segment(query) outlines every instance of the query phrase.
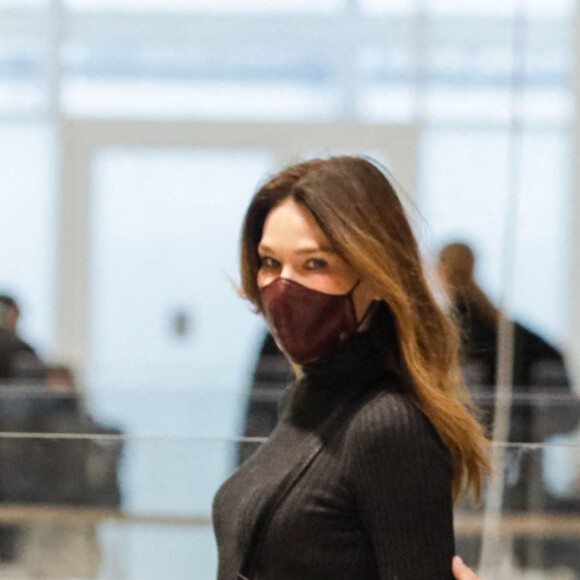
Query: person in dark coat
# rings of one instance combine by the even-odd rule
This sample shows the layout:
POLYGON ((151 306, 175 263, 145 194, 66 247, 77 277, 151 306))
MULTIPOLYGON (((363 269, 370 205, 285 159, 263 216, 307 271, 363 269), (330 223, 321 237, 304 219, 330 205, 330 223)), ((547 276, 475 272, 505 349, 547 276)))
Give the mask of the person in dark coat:
MULTIPOLYGON (((459 241, 443 246, 439 253, 437 268, 439 277, 451 301, 453 311, 461 329, 462 339, 462 364, 467 384, 474 397, 482 396, 480 403, 486 411, 486 420, 488 428, 492 427, 494 400, 497 384, 498 340, 498 326, 500 313, 475 280, 475 255, 470 246, 459 241)), ((570 431, 577 426, 579 418, 574 410, 566 417, 563 409, 558 409, 558 425, 540 425, 532 415, 534 408, 528 399, 530 395, 541 392, 558 396, 573 396, 564 358, 560 351, 536 333, 519 322, 514 320, 512 379, 514 398, 509 441, 521 443, 541 442, 552 434, 570 431)))
MULTIPOLYGON (((254 370, 249 394, 247 400, 244 415, 243 438, 263 438, 268 437, 275 427, 279 417, 279 413, 285 392, 293 378, 292 368, 288 360, 277 346, 271 332, 266 332, 261 345, 254 370)), ((252 455, 258 447, 257 442, 243 441, 238 446, 237 464, 240 465, 252 455)))
MULTIPOLYGON (((32 346, 22 339, 18 333, 18 325, 20 318, 20 309, 16 299, 3 293, 0 297, 0 385, 16 384, 26 381, 41 379, 44 371, 44 365, 32 346)), ((0 528, 0 561, 9 562, 14 561, 17 555, 17 545, 19 537, 20 527, 3 524, 0 528)), ((12 476, 5 466, 3 474, 3 483, 0 487, 0 502, 4 500, 6 483, 12 476)), ((3 442, 8 446, 8 442, 3 442)))
MULTIPOLYGON (((8 496, 12 503, 23 505, 94 507, 116 509, 121 505, 119 469, 122 456, 121 430, 102 425, 88 412, 82 394, 78 388, 72 369, 68 365, 57 364, 48 366, 43 388, 28 396, 28 428, 34 432, 56 434, 57 438, 23 439, 12 446, 12 455, 14 479, 8 496), (58 434, 77 434, 79 438, 59 439, 58 434)), ((97 523, 87 522, 72 526, 65 523, 47 521, 31 523, 23 527, 18 564, 27 577, 59 579, 78 578, 97 578, 101 560, 97 523)))
MULTIPOLYGON (((512 395, 508 441, 512 443, 541 443, 553 435, 570 432, 576 428, 580 420, 580 405, 572 390, 563 355, 559 350, 533 331, 517 321, 513 321, 512 395), (541 395, 545 404, 539 405, 536 398, 541 395)), ((498 327, 500 312, 475 281, 475 254, 470 246, 460 241, 445 245, 439 252, 437 270, 440 279, 451 301, 451 305, 462 332, 462 364, 466 382, 483 413, 483 421, 491 434, 493 426, 497 386, 498 342, 498 327)), ((508 452, 503 494, 503 509, 508 512, 535 512, 578 509, 580 502, 559 502, 544 490, 542 456, 537 452, 524 453, 523 449, 508 452)), ((516 560, 523 567, 568 565, 580 572, 580 562, 577 549, 562 540, 546 540, 541 542, 520 538, 513 543, 516 560), (555 561, 550 554, 561 554, 555 561)), ((462 546, 462 552, 468 555, 479 548, 462 546)))
POLYGON ((0 382, 17 381, 23 379, 42 379, 44 368, 42 362, 33 347, 21 338, 18 333, 18 325, 20 318, 20 308, 15 299, 7 295, 0 295, 0 382))

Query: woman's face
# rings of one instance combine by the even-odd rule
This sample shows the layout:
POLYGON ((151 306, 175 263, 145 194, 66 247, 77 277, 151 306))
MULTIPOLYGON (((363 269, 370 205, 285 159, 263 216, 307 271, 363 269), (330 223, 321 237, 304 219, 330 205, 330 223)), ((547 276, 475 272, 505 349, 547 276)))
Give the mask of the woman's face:
MULTIPOLYGON (((327 238, 308 209, 291 198, 287 198, 271 210, 265 221, 261 240, 258 247, 261 263, 257 279, 258 285, 261 289, 280 277, 295 281, 308 288, 329 294, 347 294, 361 278, 354 269, 339 255, 334 251, 327 238)), ((357 319, 360 320, 373 299, 373 295, 366 280, 362 280, 353 293, 353 298, 357 319)))

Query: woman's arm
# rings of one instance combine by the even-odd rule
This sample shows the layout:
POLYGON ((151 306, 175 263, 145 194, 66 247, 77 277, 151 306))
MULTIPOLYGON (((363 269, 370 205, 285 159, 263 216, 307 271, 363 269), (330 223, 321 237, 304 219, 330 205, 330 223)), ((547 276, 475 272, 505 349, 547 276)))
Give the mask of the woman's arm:
POLYGON ((366 532, 373 546, 378 574, 380 580, 404 580, 419 578, 426 580, 449 580, 453 578, 449 564, 455 552, 453 531, 451 486, 453 473, 449 455, 430 423, 404 394, 383 392, 376 396, 361 409, 350 426, 351 476, 355 504, 366 532))

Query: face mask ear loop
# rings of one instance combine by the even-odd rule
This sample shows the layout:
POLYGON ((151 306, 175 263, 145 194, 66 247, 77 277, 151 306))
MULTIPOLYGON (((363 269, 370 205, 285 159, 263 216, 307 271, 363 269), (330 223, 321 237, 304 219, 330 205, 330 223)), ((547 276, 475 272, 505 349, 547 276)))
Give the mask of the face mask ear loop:
POLYGON ((354 291, 360 284, 362 280, 363 279, 359 279, 354 285, 351 289, 347 294, 352 296, 352 295, 354 291))
POLYGON ((378 308, 381 301, 379 300, 373 300, 369 305, 367 309, 363 315, 361 319, 357 324, 357 330, 362 326, 367 319, 371 317, 378 308))
MULTIPOLYGON (((361 319, 356 325, 357 331, 362 325, 365 321, 374 311, 376 307, 372 305, 377 301, 372 301, 371 303, 363 315, 361 319)), ((347 295, 350 296, 351 302, 353 299, 353 294, 355 290, 360 284, 363 279, 359 279, 354 285, 347 295)))

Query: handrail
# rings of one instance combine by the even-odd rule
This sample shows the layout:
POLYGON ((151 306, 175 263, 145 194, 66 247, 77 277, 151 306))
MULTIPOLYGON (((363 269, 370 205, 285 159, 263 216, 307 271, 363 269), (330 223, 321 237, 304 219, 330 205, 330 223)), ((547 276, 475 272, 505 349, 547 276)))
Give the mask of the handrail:
POLYGON ((146 525, 158 525, 188 527, 211 527, 211 516, 194 514, 185 516, 170 514, 160 514, 132 513, 117 509, 79 506, 31 505, 2 504, 0 508, 0 524, 40 524, 45 523, 78 526, 95 525, 103 521, 115 521, 146 525))
MULTIPOLYGON (((0 524, 40 524, 45 523, 67 525, 71 527, 93 525, 106 521, 111 521, 141 525, 153 525, 187 527, 211 527, 211 516, 204 514, 176 515, 178 514, 132 513, 117 509, 73 506, 21 505, 3 504, 0 508, 0 524)), ((517 536, 540 537, 548 535, 552 537, 580 537, 580 515, 560 514, 524 513, 522 514, 505 514, 501 515, 500 532, 502 536, 517 536)), ((457 535, 478 535, 483 531, 484 514, 471 514, 458 512, 454 517, 454 525, 457 535)))
MULTIPOLYGON (((524 513, 520 514, 500 514, 499 533, 502 537, 514 536, 541 537, 547 536, 551 538, 558 537, 580 537, 580 514, 574 515, 524 513)), ((478 535, 482 533, 484 522, 484 514, 456 514, 454 518, 454 526, 457 535, 478 535)))

